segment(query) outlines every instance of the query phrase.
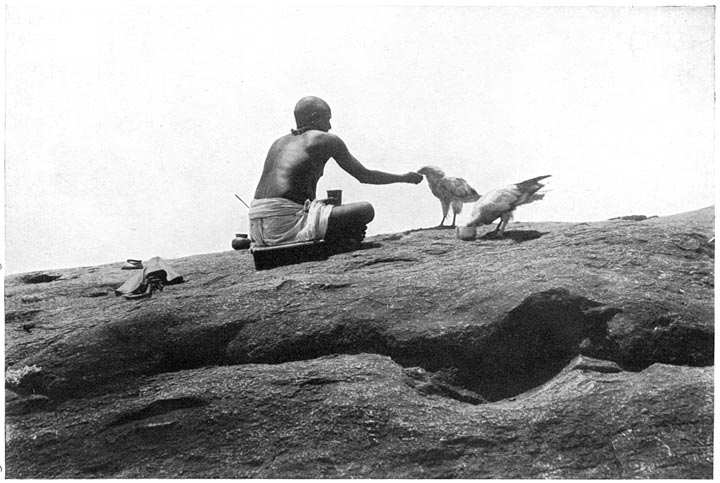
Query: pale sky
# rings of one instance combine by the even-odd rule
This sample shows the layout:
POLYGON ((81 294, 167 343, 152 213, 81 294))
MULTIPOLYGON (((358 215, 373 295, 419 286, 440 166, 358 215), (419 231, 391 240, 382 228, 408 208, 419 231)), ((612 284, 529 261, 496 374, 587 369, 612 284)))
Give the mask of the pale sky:
MULTIPOLYGON (((89 2, 9 2, 6 9, 5 190, 5 273, 121 262, 128 258, 177 257, 229 250, 235 232, 247 232, 247 211, 234 194, 250 203, 270 144, 294 126, 292 109, 299 98, 313 94, 326 100, 333 110, 332 132, 343 138, 351 152, 367 167, 401 174, 429 164, 440 166, 449 175, 463 177, 479 192, 550 173, 546 200, 517 209, 516 221, 595 221, 628 214, 668 215, 714 205, 714 11, 712 7, 591 7, 319 6, 283 4, 261 8, 227 3, 89 2)), ((317 190, 342 189, 344 202, 371 201, 377 216, 367 231, 370 235, 438 225, 442 209, 425 184, 362 185, 330 160, 317 190)))

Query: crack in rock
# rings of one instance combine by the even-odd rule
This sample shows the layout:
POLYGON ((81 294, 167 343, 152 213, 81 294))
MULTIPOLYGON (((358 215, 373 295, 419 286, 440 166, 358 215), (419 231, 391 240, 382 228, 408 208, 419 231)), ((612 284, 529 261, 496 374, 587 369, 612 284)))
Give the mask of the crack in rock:
POLYGON ((362 261, 354 263, 352 267, 353 269, 369 267, 380 264, 393 263, 399 263, 409 262, 414 263, 418 261, 416 258, 408 257, 394 256, 389 257, 376 257, 369 260, 362 261))
POLYGON ((122 425, 179 410, 200 407, 208 403, 201 398, 192 396, 183 397, 157 400, 140 409, 123 413, 118 416, 106 426, 111 427, 122 425))
POLYGON ((61 278, 63 274, 38 273, 40 274, 32 274, 24 276, 21 279, 23 283, 28 284, 35 284, 52 282, 61 278))

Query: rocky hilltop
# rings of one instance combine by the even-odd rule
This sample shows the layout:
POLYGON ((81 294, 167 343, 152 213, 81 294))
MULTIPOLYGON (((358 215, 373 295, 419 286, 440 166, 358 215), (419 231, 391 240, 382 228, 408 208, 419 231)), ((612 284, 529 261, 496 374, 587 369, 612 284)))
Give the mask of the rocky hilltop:
POLYGON ((132 275, 115 264, 6 277, 6 476, 22 478, 713 478, 714 207, 661 218, 636 216, 591 223, 512 223, 503 239, 458 240, 452 230, 424 229, 368 238, 361 249, 317 261, 257 271, 247 250, 167 260, 186 282, 166 287, 148 299, 128 300, 111 293, 132 275))

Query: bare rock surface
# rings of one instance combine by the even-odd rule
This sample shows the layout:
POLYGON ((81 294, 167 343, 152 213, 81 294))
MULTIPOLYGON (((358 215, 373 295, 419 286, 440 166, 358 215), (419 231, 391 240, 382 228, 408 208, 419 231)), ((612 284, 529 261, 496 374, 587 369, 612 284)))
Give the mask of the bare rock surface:
POLYGON ((135 302, 111 295, 130 275, 117 264, 18 275, 6 278, 6 453, 8 476, 18 478, 321 477, 448 478, 712 478, 714 310, 714 207, 679 215, 582 223, 511 223, 504 239, 481 237, 471 242, 459 241, 451 230, 417 230, 368 238, 361 250, 311 262, 256 272, 249 252, 223 252, 168 261, 187 281, 135 302))

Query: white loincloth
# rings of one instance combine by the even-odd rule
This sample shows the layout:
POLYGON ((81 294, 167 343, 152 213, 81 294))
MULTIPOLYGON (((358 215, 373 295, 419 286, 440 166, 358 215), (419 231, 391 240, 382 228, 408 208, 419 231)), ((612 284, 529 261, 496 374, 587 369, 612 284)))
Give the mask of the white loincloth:
POLYGON ((308 200, 302 205, 283 198, 267 198, 265 199, 255 199, 251 202, 249 214, 250 224, 250 237, 254 246, 271 246, 303 241, 320 240, 325 236, 327 229, 329 216, 334 206, 316 199, 312 201, 308 200))

